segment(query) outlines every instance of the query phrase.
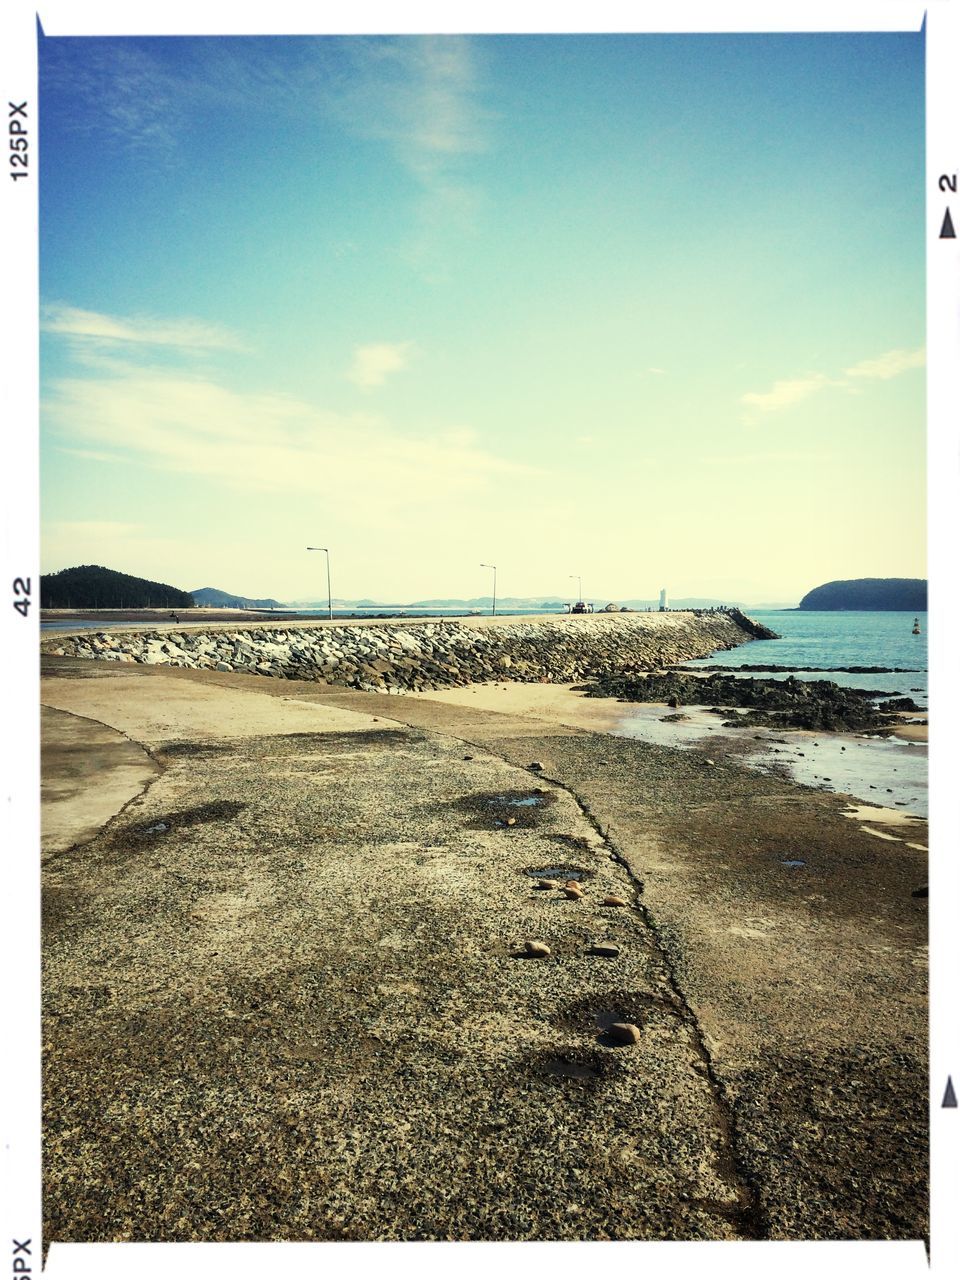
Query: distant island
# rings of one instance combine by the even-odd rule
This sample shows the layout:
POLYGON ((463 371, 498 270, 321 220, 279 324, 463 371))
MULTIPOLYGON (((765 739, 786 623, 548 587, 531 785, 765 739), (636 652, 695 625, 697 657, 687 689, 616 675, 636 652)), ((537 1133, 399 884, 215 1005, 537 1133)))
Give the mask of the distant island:
POLYGON ((84 565, 41 576, 41 607, 48 609, 162 608, 185 609, 194 607, 194 600, 191 594, 166 584, 158 583, 122 573, 97 565, 84 565))
POLYGON ((269 609, 281 607, 281 602, 271 598, 261 599, 252 599, 210 587, 205 587, 191 592, 193 600, 197 606, 219 608, 250 609, 269 609))
POLYGON ((927 580, 913 578, 860 578, 862 579, 832 581, 811 590, 800 601, 798 609, 819 611, 836 610, 889 611, 924 612, 927 608, 927 580))

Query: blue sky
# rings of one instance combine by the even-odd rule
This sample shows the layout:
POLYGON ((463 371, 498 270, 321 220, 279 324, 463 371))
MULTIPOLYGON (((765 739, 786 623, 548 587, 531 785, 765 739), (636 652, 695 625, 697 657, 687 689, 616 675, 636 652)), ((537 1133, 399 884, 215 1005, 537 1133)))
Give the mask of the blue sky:
POLYGON ((287 600, 323 595, 322 566, 307 544, 331 546, 335 595, 399 600, 485 594, 494 561, 502 594, 568 596, 577 572, 589 597, 702 596, 788 602, 831 577, 924 576, 924 418, 923 51, 919 34, 854 35, 43 39, 41 46, 42 515, 44 571, 92 561, 189 589, 206 585, 287 600))

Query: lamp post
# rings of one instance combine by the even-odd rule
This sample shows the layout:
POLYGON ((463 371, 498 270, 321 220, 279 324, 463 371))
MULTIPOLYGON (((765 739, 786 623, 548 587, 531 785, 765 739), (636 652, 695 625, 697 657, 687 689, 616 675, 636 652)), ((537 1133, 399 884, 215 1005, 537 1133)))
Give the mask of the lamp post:
POLYGON ((571 579, 576 579, 578 582, 578 602, 583 603, 582 584, 582 579, 580 575, 569 575, 571 579))
POLYGON ((331 590, 330 569, 329 550, 325 547, 308 547, 307 551, 323 551, 326 555, 327 581, 328 591, 328 618, 332 621, 332 601, 331 590))
POLYGON ((481 563, 481 567, 487 567, 493 569, 493 599, 492 616, 496 616, 496 579, 497 567, 493 565, 481 563))

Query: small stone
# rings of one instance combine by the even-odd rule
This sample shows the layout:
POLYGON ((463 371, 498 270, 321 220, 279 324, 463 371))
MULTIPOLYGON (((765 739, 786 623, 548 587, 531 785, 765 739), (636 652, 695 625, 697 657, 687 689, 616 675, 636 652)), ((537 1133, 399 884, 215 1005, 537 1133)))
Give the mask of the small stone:
POLYGON ((527 954, 534 957, 546 957, 551 955, 551 948, 546 943, 536 940, 526 939, 523 945, 527 954))
POLYGON ((626 900, 616 895, 607 895, 603 900, 603 905, 608 906, 622 907, 627 905, 626 900))
POLYGON ((614 1023, 608 1029, 609 1035, 617 1044, 626 1045, 638 1043, 641 1037, 640 1029, 634 1024, 628 1023, 614 1023))
POLYGON ((517 819, 512 816, 505 818, 504 821, 505 825, 510 826, 516 825, 517 819))
POLYGON ((704 760, 704 765, 708 767, 715 767, 715 761, 708 758, 704 760))
POLYGON ((582 891, 578 886, 568 885, 562 890, 567 898, 573 900, 580 899, 584 896, 582 891))
POLYGON ((542 771, 544 768, 543 762, 535 761, 528 765, 528 768, 533 771, 542 771))
POLYGON ((541 879, 537 881, 536 888, 540 890, 554 890, 559 888, 559 881, 552 879, 541 879))
POLYGON ((590 953, 596 955, 610 958, 614 958, 620 954, 620 947, 614 943, 605 941, 594 944, 590 949, 590 953))

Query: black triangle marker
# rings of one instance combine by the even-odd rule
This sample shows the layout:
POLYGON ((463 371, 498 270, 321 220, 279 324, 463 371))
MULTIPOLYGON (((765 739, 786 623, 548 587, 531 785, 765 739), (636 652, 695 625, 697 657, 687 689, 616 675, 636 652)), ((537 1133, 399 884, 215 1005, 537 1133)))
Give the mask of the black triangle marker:
POLYGON ((949 1075, 942 1105, 945 1108, 957 1108, 958 1104, 956 1094, 952 1083, 952 1079, 949 1075))
POLYGON ((949 208, 947 208, 945 214, 940 233, 939 238, 956 238, 956 233, 953 224, 949 208))

